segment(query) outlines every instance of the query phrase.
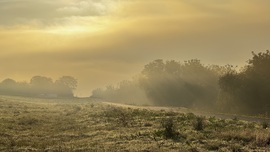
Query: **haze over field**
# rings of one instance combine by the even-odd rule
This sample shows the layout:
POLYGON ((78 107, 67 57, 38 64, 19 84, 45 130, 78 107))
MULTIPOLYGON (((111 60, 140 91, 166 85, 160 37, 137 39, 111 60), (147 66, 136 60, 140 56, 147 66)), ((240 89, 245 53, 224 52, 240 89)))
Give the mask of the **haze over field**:
POLYGON ((251 50, 256 52, 269 49, 270 31, 270 12, 268 8, 270 1, 264 0, 203 0, 146 0, 71 0, 0 0, 0 66, 0 79, 10 78, 21 81, 28 80, 35 75, 43 75, 56 79, 64 75, 70 75, 76 77, 79 81, 77 92, 77 96, 89 96, 92 89, 114 83, 131 77, 139 73, 145 64, 155 59, 173 59, 182 61, 195 58, 201 59, 203 63, 244 65, 251 56, 251 50))

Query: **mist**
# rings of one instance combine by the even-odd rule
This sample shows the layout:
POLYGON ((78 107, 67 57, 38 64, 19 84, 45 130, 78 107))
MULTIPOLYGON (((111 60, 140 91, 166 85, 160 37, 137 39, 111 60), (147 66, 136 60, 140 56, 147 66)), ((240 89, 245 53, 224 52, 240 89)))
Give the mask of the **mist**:
POLYGON ((144 104, 158 106, 183 107, 191 109, 196 109, 206 111, 231 113, 232 114, 263 115, 268 115, 269 110, 269 79, 270 55, 269 51, 257 53, 252 52, 253 57, 248 60, 248 64, 242 67, 227 65, 222 66, 218 65, 204 65, 200 60, 196 59, 189 60, 182 62, 171 60, 164 61, 160 59, 155 60, 145 65, 141 73, 136 77, 129 81, 123 81, 117 85, 110 85, 103 89, 99 88, 94 90, 91 97, 119 103, 142 105, 144 104))
POLYGON ((264 51, 270 49, 270 14, 270 0, 0 0, 0 151, 142 151, 146 152, 173 151, 270 151, 270 51, 264 51))
POLYGON ((197 0, 144 1, 106 0, 99 1, 91 0, 54 1, 38 2, 29 0, 24 2, 20 1, 0 1, 0 50, 0 64, 4 66, 0 68, 1 94, 20 95, 27 94, 33 96, 44 94, 60 94, 61 90, 71 97, 88 97, 103 98, 110 101, 158 105, 163 106, 181 106, 191 108, 213 109, 214 110, 249 113, 253 100, 263 100, 267 104, 268 97, 263 94, 269 90, 265 87, 259 91, 259 86, 265 86, 266 76, 254 81, 255 73, 260 71, 250 72, 253 66, 249 60, 256 56, 249 52, 265 50, 269 48, 270 23, 268 6, 269 2, 262 0, 255 1, 249 0, 227 1, 219 1, 207 0, 203 3, 197 0), (76 77, 76 88, 66 87, 66 91, 57 85, 59 79, 62 75, 76 77), (46 86, 35 86, 30 79, 34 76, 39 76, 46 81, 46 86), (245 94, 252 94, 257 91, 256 97, 246 97, 245 94), (244 107, 240 106, 244 101, 250 106, 244 107), (245 90, 244 87, 253 89, 245 90))
POLYGON ((231 68, 228 66, 223 66, 213 65, 205 66, 198 59, 194 59, 183 62, 182 63, 174 60, 163 61, 162 59, 157 59, 145 65, 141 73, 129 81, 123 81, 116 85, 111 85, 104 88, 100 88, 93 90, 91 97, 104 99, 109 101, 129 103, 130 104, 148 104, 158 106, 175 106, 191 108, 209 108, 214 106, 218 98, 219 85, 218 85, 219 77, 231 68))
POLYGON ((76 89, 77 85, 77 80, 74 78, 70 76, 63 76, 58 79, 54 81, 53 80, 52 78, 43 76, 35 76, 33 77, 32 77, 29 83, 25 81, 23 82, 18 82, 12 79, 8 78, 4 80, 0 83, 0 95, 19 96, 31 97, 50 98, 73 98, 74 96, 74 92, 72 92, 76 89))
MULTIPOLYGON (((198 59, 194 59, 183 61, 156 59, 143 66, 140 72, 129 77, 129 79, 122 78, 118 83, 109 83, 101 85, 92 90, 88 88, 87 92, 89 92, 88 97, 105 101, 136 105, 144 105, 178 107, 182 107, 206 111, 244 114, 253 115, 268 115, 269 107, 268 99, 269 99, 269 72, 270 55, 269 51, 256 53, 254 52, 250 53, 252 57, 246 61, 248 63, 242 66, 228 64, 224 65, 209 64, 205 64, 198 59)), ((4 79, 0 84, 0 94, 4 95, 47 98, 72 98, 77 97, 76 92, 80 80, 70 76, 63 76, 55 80, 49 77, 43 76, 34 76, 28 81, 20 81, 9 78, 4 79)))

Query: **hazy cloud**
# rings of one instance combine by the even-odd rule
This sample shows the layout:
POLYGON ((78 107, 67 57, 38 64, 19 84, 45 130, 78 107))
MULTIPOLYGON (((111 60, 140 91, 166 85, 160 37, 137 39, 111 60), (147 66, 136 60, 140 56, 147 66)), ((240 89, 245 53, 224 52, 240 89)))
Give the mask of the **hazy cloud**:
POLYGON ((1 22, 0 25, 10 26, 14 25, 29 24, 37 24, 46 25, 57 24, 56 20, 57 21, 63 18, 68 18, 74 16, 98 16, 106 14, 109 9, 109 5, 111 5, 111 2, 107 0, 98 0, 100 1, 94 0, 56 0, 10 0, 8 1, 4 0, 0 0, 0 18, 1 22))

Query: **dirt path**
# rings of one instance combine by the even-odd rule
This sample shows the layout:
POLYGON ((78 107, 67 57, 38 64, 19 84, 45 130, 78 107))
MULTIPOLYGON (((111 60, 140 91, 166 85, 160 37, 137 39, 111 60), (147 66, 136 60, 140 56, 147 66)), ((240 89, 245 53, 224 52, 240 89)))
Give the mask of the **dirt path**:
POLYGON ((166 107, 150 106, 146 106, 132 105, 117 103, 107 102, 103 102, 104 104, 120 107, 127 108, 140 109, 144 109, 158 111, 163 110, 167 111, 180 112, 186 113, 191 112, 189 109, 181 107, 166 107))
POLYGON ((248 116, 232 114, 214 113, 198 111, 192 110, 187 108, 179 107, 167 107, 149 106, 144 106, 130 105, 118 103, 106 102, 101 102, 108 105, 120 107, 125 108, 140 109, 144 109, 158 111, 165 110, 163 111, 168 111, 184 113, 193 113, 196 115, 204 116, 209 117, 215 117, 225 119, 233 119, 238 118, 236 119, 241 120, 253 122, 266 122, 270 123, 270 118, 257 117, 253 116, 248 116))

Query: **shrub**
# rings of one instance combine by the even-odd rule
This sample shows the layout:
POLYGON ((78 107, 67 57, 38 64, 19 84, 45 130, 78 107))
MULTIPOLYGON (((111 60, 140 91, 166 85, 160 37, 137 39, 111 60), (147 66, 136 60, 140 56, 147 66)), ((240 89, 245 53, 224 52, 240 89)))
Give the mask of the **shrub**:
POLYGON ((132 114, 133 113, 129 111, 129 110, 121 108, 112 108, 108 109, 104 114, 106 118, 107 117, 109 121, 117 122, 118 125, 125 127, 127 127, 131 125, 133 121, 132 114))
POLYGON ((194 129, 198 131, 200 131, 204 129, 204 117, 197 117, 193 124, 194 129))
POLYGON ((164 119, 161 124, 162 124, 162 126, 164 130, 164 136, 167 138, 174 138, 176 132, 175 130, 175 126, 174 122, 172 118, 167 118, 169 119, 164 119))
POLYGON ((162 136, 166 139, 170 139, 177 140, 180 138, 180 134, 176 129, 175 120, 174 122, 173 118, 169 117, 171 118, 166 118, 161 121, 161 124, 162 130, 157 131, 156 134, 158 136, 162 136))

